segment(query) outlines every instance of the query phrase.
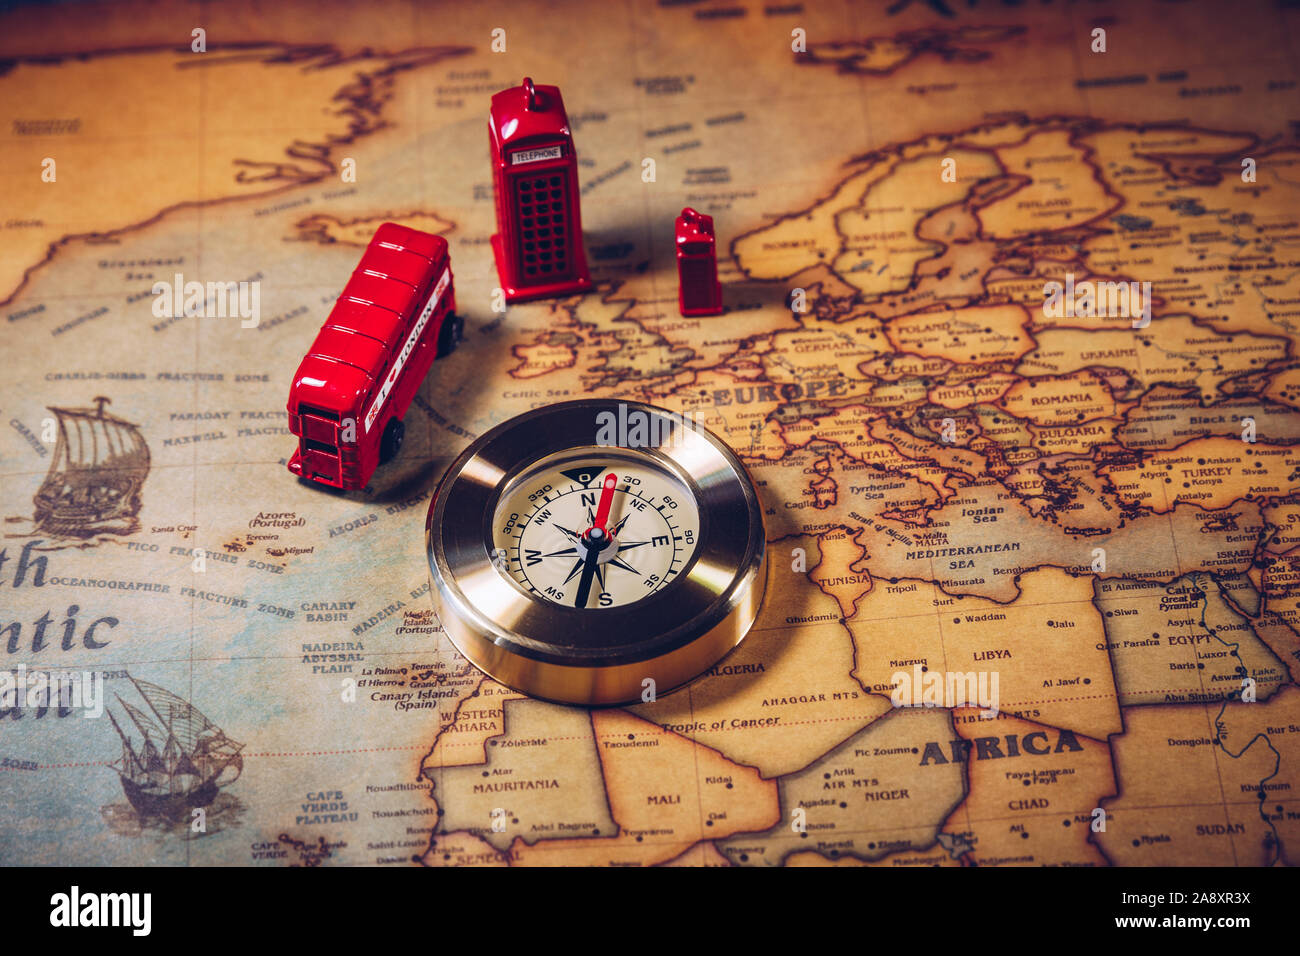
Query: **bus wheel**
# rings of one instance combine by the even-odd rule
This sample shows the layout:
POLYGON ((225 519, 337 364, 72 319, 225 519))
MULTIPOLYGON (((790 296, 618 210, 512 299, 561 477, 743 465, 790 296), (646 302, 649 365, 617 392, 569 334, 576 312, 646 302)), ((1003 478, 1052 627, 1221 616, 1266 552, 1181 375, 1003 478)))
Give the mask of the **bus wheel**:
POLYGON ((437 344, 436 358, 442 358, 452 353, 462 339, 464 327, 464 318, 454 313, 449 313, 445 318, 439 332, 437 344))
POLYGON ((381 463, 386 463, 396 456, 401 447, 404 435, 404 423, 395 417, 389 420, 381 440, 379 457, 381 463))

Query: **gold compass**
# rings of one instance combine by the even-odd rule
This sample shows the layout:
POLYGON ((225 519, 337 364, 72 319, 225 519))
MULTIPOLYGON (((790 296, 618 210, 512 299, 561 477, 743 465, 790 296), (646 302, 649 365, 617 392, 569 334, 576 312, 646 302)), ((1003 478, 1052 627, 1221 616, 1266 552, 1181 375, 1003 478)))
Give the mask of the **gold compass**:
POLYGON ((450 639, 471 662, 500 682, 533 696, 572 704, 607 705, 650 699, 681 685, 712 665, 742 640, 758 613, 765 586, 765 539, 760 505, 751 480, 736 455, 713 433, 673 412, 643 404, 608 400, 583 400, 552 405, 520 415, 479 437, 450 467, 434 493, 425 530, 433 600, 450 639))

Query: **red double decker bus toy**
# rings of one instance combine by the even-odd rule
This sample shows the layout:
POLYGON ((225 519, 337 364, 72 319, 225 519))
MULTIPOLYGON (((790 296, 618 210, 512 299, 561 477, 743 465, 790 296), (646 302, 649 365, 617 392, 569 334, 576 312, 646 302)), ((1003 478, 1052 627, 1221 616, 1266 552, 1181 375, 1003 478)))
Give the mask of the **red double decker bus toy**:
POLYGON ((377 466, 391 459, 402 445, 404 416, 435 358, 451 353, 458 341, 464 323, 455 313, 455 300, 447 241, 442 238, 392 223, 381 224, 293 378, 287 406, 290 431, 299 437, 298 447, 288 464, 290 473, 337 489, 363 489, 377 466))
POLYGON ((717 276, 716 242, 712 217, 688 207, 683 209, 675 223, 675 241, 679 278, 679 308, 682 315, 687 317, 717 315, 723 312, 721 288, 717 276))
POLYGON ((535 84, 526 77, 521 86, 502 91, 492 96, 489 121, 490 145, 498 232, 491 240, 502 290, 508 302, 586 292, 591 288, 582 235, 576 153, 559 87, 535 84))

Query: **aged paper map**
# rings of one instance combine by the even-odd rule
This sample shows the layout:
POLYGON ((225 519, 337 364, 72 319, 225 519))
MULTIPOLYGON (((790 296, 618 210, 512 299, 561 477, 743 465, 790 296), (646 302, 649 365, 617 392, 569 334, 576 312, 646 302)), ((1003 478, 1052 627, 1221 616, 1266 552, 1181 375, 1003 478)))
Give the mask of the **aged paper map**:
POLYGON ((0 552, 0 862, 15 864, 515 865, 1283 865, 1300 863, 1300 152, 1297 143, 1300 13, 1293 4, 891 2, 344 3, 58 6, 0 13, 0 281, 2 548, 0 552), (422 531, 433 482, 473 437, 529 407, 584 396, 622 397, 693 413, 741 454, 763 497, 770 556, 766 606, 743 645, 687 688, 632 708, 589 711, 530 700, 484 677, 455 652, 430 606, 422 531), (377 225, 390 219, 448 238, 466 341, 431 372, 406 420, 406 445, 362 493, 328 494, 293 480, 284 407, 291 375, 377 225), (489 96, 527 76, 562 87, 577 146, 592 294, 494 311, 493 208, 486 125, 489 96), (686 204, 715 217, 726 314, 685 320, 678 312, 671 223, 686 204), (973 706, 893 707, 898 674, 997 673, 997 716, 973 706), (159 315, 154 284, 195 281, 256 289, 256 311, 159 315), (51 671, 84 675, 99 708, 22 694, 51 671), (202 782, 172 804, 137 787, 148 775, 202 782), (63 487, 83 488, 86 521, 56 519, 63 487), (124 477, 111 494, 85 491, 105 467, 124 477))

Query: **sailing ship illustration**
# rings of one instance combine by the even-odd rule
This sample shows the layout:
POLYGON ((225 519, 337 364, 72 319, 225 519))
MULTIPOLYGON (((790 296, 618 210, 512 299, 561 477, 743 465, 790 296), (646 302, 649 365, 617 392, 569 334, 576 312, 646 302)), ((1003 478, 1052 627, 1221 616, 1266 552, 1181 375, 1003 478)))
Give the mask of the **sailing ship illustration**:
POLYGON ((101 533, 130 534, 139 528, 137 516, 141 506, 140 490, 149 470, 151 453, 137 425, 104 411, 110 399, 98 395, 95 408, 49 408, 58 419, 57 444, 49 472, 34 498, 36 527, 48 533, 74 537, 89 537, 101 533))
POLYGON ((233 783, 243 770, 242 743, 236 742, 185 700, 155 684, 129 677, 148 707, 147 711, 116 697, 137 733, 127 732, 109 710, 108 715, 123 744, 121 760, 112 764, 118 773, 128 801, 140 816, 184 817, 191 809, 211 805, 221 788, 233 783))

